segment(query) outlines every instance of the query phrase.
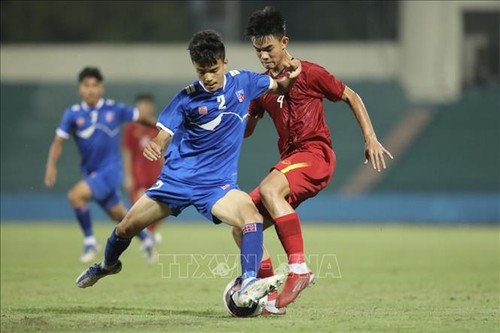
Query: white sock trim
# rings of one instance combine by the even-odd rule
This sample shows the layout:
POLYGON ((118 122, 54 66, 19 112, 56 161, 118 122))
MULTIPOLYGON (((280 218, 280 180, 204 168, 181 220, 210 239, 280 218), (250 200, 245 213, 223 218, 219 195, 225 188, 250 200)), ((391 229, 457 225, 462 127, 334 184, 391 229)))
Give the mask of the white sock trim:
POLYGON ((289 269, 289 272, 297 274, 305 274, 309 272, 310 271, 306 263, 305 262, 303 263, 290 264, 288 265, 289 269))

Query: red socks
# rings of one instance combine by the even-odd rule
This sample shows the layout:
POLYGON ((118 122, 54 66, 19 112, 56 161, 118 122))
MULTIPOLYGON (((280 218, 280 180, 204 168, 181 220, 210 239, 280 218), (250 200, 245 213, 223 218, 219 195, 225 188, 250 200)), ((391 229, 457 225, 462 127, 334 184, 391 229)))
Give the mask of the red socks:
POLYGON ((268 258, 263 260, 262 259, 258 273, 257 278, 265 278, 270 277, 274 275, 274 272, 271 258, 268 258))
POLYGON ((300 264, 305 262, 304 257, 304 247, 302 234, 301 229, 300 220, 297 213, 294 213, 282 216, 275 219, 275 228, 277 232, 279 238, 288 256, 289 264, 300 264))

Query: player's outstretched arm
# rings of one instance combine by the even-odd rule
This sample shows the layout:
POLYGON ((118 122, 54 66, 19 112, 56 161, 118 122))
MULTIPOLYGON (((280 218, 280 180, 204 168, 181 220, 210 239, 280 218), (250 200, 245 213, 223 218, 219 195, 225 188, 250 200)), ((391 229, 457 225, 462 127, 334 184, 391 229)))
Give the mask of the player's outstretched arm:
POLYGON ((57 177, 57 162, 62 152, 65 139, 56 135, 50 147, 49 153, 47 161, 44 182, 46 187, 51 188, 53 187, 56 181, 57 177))
POLYGON ((132 175, 132 155, 131 151, 128 147, 124 145, 122 149, 123 162, 124 176, 124 184, 125 188, 129 193, 133 190, 134 186, 134 181, 132 175))
POLYGON ((143 150, 143 154, 148 160, 153 161, 157 161, 162 159, 163 155, 162 151, 164 150, 171 139, 171 135, 167 132, 163 130, 160 130, 157 136, 149 141, 143 150))
POLYGON ((342 99, 342 100, 348 104, 355 116, 361 129, 365 142, 365 159, 364 164, 368 164, 370 162, 374 170, 381 171, 381 168, 386 169, 385 155, 392 159, 394 158, 389 151, 383 147, 383 146, 378 140, 372 124, 367 110, 360 96, 346 85, 342 99))

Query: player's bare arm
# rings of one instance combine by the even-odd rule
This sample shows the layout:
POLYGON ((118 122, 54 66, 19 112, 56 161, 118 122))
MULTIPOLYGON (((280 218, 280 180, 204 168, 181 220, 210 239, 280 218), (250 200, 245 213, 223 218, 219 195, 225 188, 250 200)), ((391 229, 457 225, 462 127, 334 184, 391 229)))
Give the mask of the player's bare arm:
POLYGON ((44 181, 46 187, 51 188, 53 187, 56 181, 57 177, 57 162, 62 152, 65 139, 56 135, 51 145, 48 158, 46 167, 46 171, 44 181))
POLYGON ((278 78, 273 79, 273 83, 272 87, 267 91, 271 93, 282 94, 287 93, 294 83, 296 79, 301 72, 302 68, 300 60, 295 58, 291 58, 286 64, 285 62, 284 68, 283 75, 278 78))
POLYGON ((129 148, 125 147, 123 147, 122 154, 123 158, 124 178, 124 185, 127 191, 129 191, 129 192, 133 189, 134 185, 134 181, 132 175, 132 154, 129 148))
POLYGON ((163 152, 167 145, 171 139, 171 135, 164 130, 160 130, 157 136, 148 142, 144 149, 143 154, 148 160, 153 161, 161 160, 163 156, 163 152))
POLYGON ((378 140, 372 124, 367 110, 360 96, 346 85, 342 98, 343 101, 347 103, 354 114, 362 132, 365 142, 365 159, 364 164, 370 162, 374 170, 381 171, 381 168, 386 169, 385 154, 392 159, 394 158, 389 151, 383 147, 381 143, 378 140))
POLYGON ((249 115, 245 129, 244 136, 246 138, 252 135, 255 129, 260 118, 253 116, 251 116, 249 115))

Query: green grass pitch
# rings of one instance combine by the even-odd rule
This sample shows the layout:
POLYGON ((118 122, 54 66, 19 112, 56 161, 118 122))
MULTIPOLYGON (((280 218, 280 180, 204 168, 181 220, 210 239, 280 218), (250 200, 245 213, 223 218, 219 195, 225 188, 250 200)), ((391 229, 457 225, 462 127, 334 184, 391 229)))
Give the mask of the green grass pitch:
MULTIPOLYGON (((303 224, 307 258, 318 276, 315 286, 306 289, 296 302, 290 305, 286 317, 231 318, 222 306, 222 292, 227 282, 239 273, 238 252, 231 238, 229 226, 213 226, 209 223, 169 222, 159 227, 164 240, 159 246, 159 263, 149 267, 139 249, 139 242, 134 240, 122 258, 124 266, 120 274, 104 278, 91 288, 79 289, 74 284, 75 278, 88 266, 78 263, 82 239, 76 223, 20 223, 4 221, 1 226, 1 332, 10 332, 499 332, 499 230, 498 226, 480 227, 450 226, 443 227, 398 225, 351 226, 347 225, 303 224)), ((265 244, 272 254, 275 266, 283 267, 283 251, 273 229, 265 232, 265 244)), ((97 223, 96 234, 102 246, 114 226, 109 223, 97 223)))

